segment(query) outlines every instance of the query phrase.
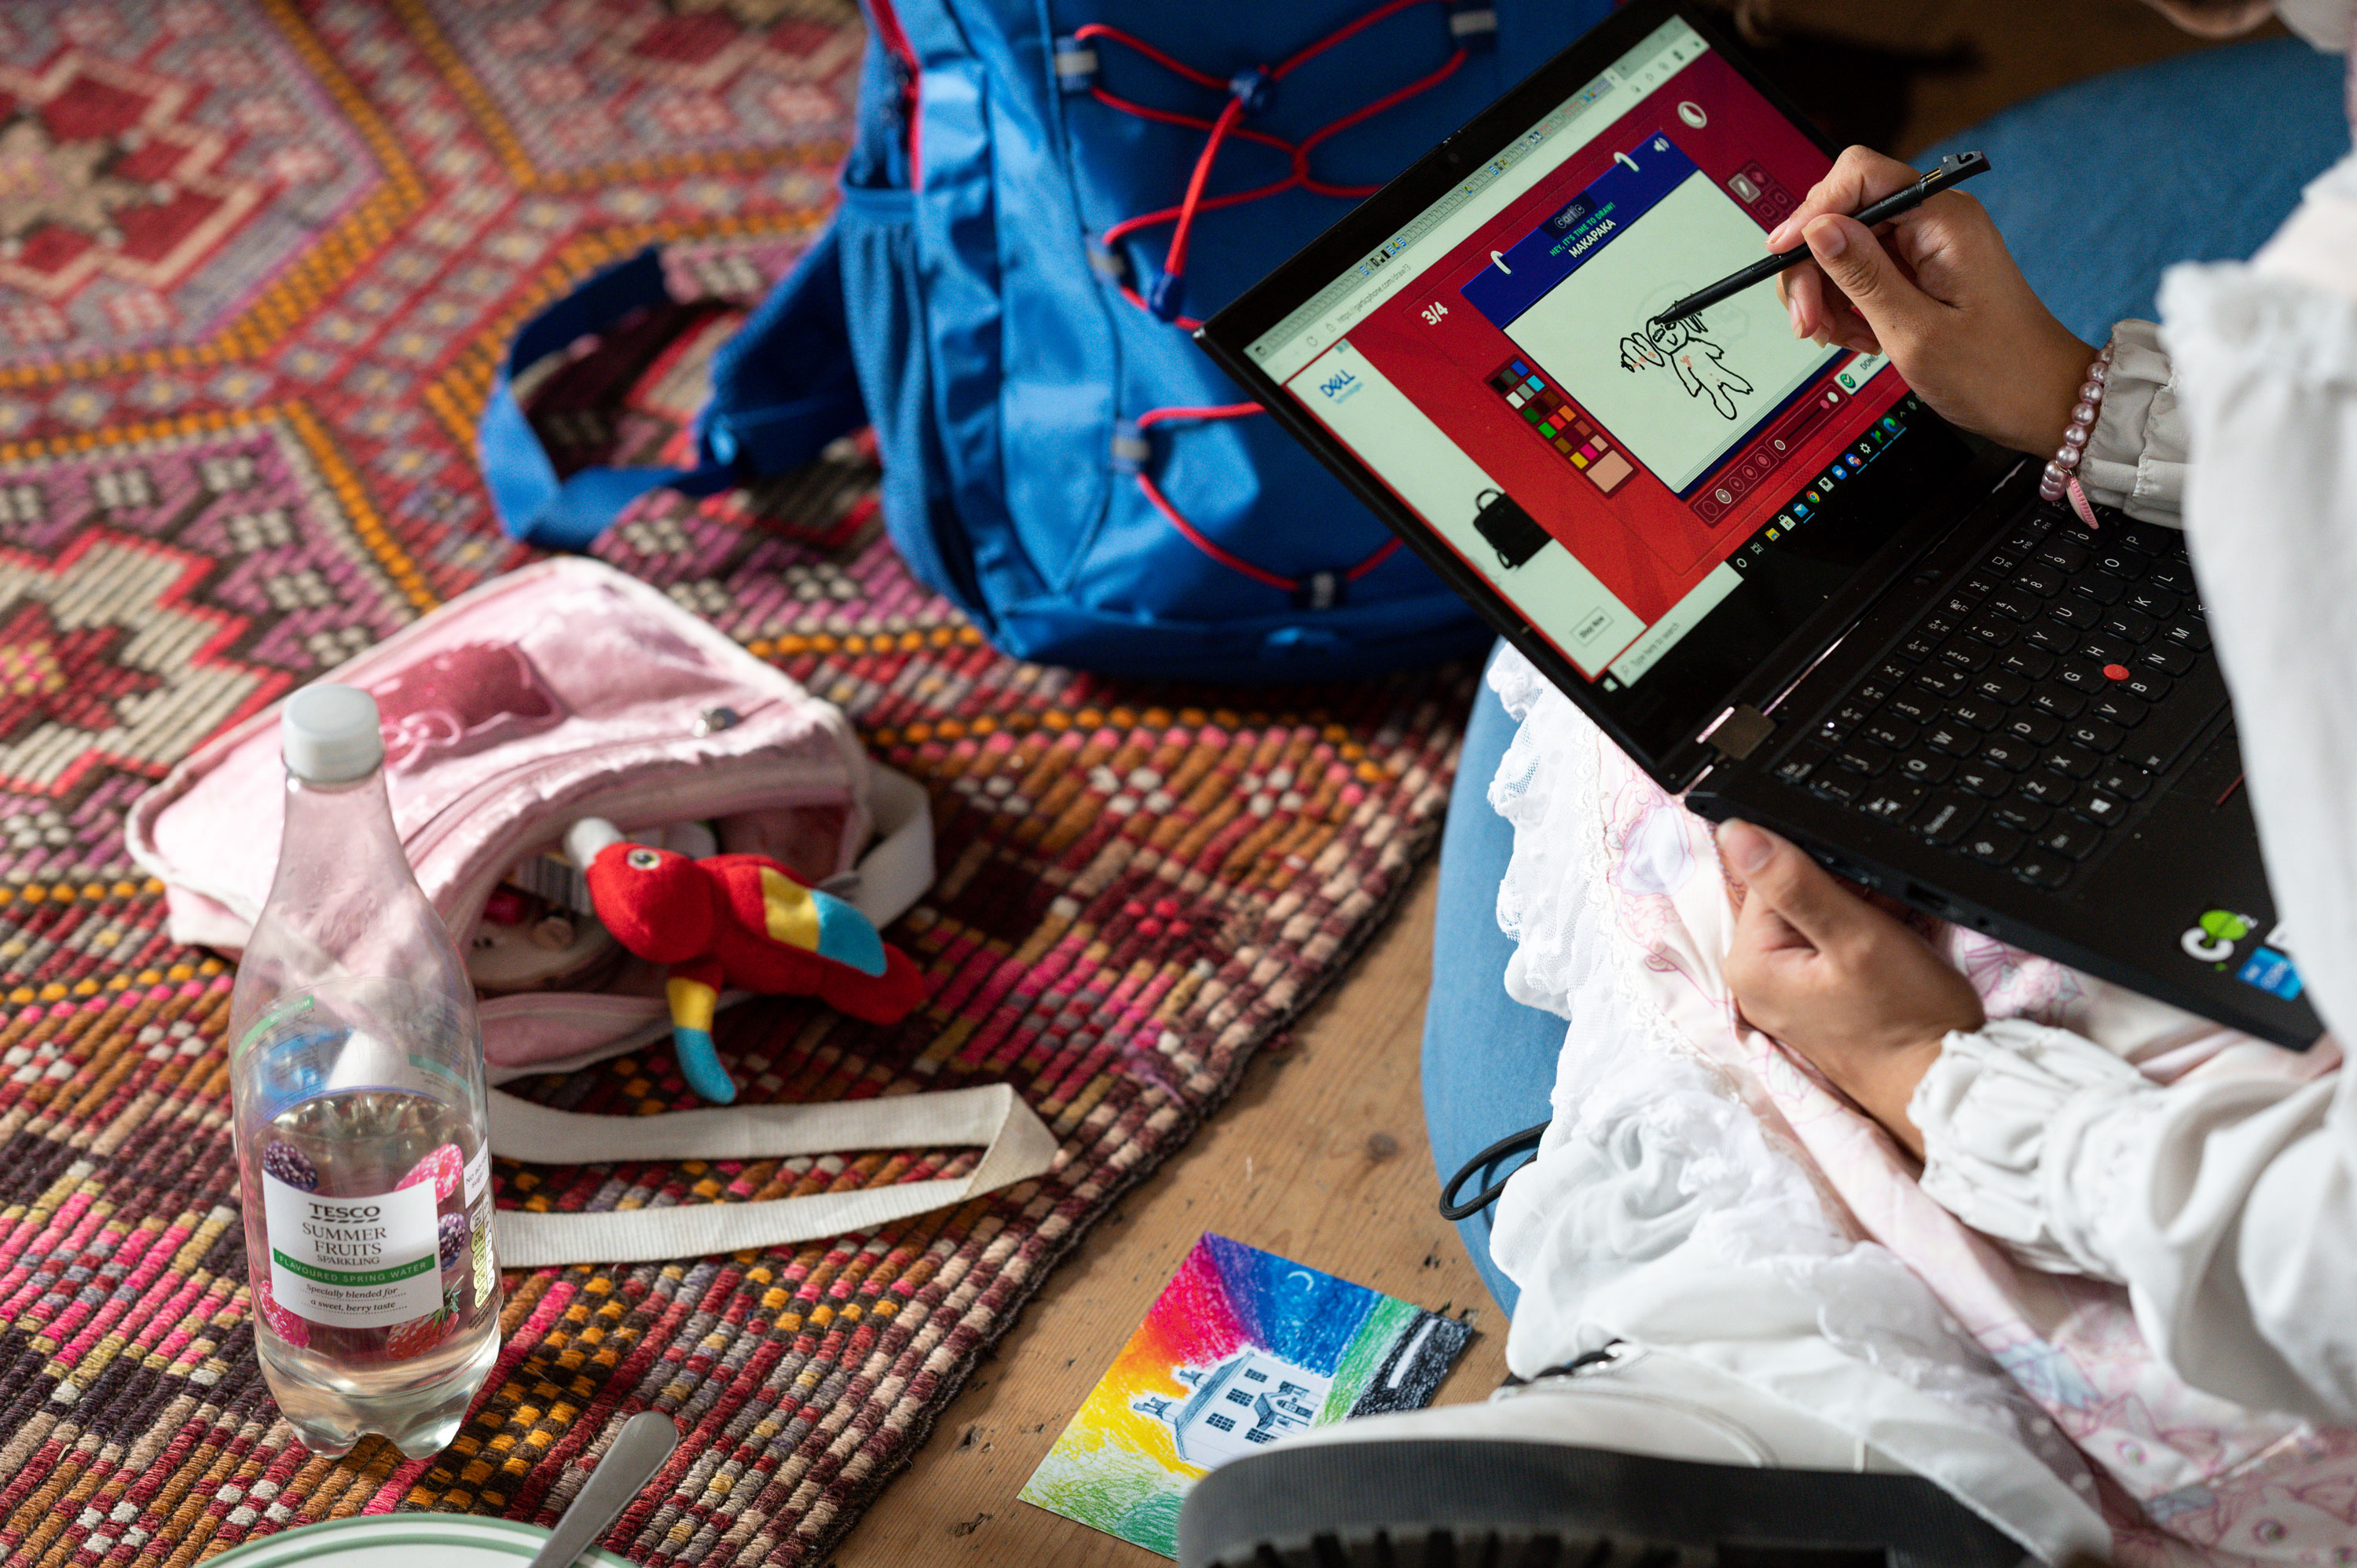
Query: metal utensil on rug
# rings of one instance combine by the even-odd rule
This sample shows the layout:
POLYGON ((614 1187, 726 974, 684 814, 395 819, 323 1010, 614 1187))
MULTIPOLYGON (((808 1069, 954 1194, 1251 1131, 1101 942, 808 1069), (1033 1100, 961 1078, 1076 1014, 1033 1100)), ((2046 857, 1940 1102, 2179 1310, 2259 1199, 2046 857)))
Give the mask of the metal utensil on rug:
POLYGON ((660 1412, 644 1412, 626 1423, 584 1487, 560 1518, 545 1545, 531 1559, 528 1568, 568 1568, 603 1532, 660 1469, 677 1445, 679 1436, 671 1417, 660 1412))

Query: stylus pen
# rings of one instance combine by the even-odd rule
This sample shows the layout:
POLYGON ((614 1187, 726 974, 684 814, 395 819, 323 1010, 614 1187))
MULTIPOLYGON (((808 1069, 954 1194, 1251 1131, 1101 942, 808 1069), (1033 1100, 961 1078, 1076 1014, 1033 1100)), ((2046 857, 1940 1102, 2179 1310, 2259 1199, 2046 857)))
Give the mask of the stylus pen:
MULTIPOLYGON (((1986 171, 1992 166, 1983 153, 1976 150, 1943 157, 1934 169, 1898 192, 1856 213, 1856 220, 1870 229, 1915 209, 1931 197, 1986 171)), ((1650 318, 1654 323, 1683 319, 1770 278, 1812 256, 1804 242, 1787 252, 1770 255, 1703 289, 1678 301, 1650 318)))

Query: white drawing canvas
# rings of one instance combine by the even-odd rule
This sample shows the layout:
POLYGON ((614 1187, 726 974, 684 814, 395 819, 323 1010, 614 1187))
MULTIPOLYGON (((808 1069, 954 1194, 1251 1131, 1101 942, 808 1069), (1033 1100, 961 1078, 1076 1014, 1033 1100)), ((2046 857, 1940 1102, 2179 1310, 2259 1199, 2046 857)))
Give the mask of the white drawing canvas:
POLYGON ((1506 333, 1636 457, 1673 489, 1683 491, 1756 428, 1760 419, 1843 351, 1793 338, 1771 285, 1760 285, 1683 322, 1648 326, 1654 311, 1761 256, 1762 231, 1730 197, 1702 174, 1688 177, 1509 326, 1506 333))

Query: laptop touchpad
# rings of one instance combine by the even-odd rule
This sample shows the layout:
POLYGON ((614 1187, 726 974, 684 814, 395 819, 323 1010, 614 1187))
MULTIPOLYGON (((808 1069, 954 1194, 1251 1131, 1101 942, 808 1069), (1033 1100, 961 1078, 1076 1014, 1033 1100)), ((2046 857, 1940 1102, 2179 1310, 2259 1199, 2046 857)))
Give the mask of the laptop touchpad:
POLYGON ((2235 725, 2230 722, 2212 738, 2170 788, 2170 794, 2201 799, 2215 806, 2223 806, 2242 786, 2244 769, 2235 725))

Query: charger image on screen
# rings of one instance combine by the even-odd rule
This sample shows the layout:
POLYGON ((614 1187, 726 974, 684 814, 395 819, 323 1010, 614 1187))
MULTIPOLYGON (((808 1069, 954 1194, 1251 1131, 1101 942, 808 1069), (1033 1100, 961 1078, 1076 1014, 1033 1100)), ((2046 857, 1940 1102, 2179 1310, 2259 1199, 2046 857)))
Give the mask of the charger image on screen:
POLYGON ((1763 285, 1676 322, 1652 322, 1653 312, 1760 256, 1764 231, 1736 199, 1701 172, 1667 135, 1657 132, 1616 155, 1612 167, 1460 287, 1460 293, 1667 487, 1684 494, 1842 351, 1794 338, 1772 289, 1763 285))

